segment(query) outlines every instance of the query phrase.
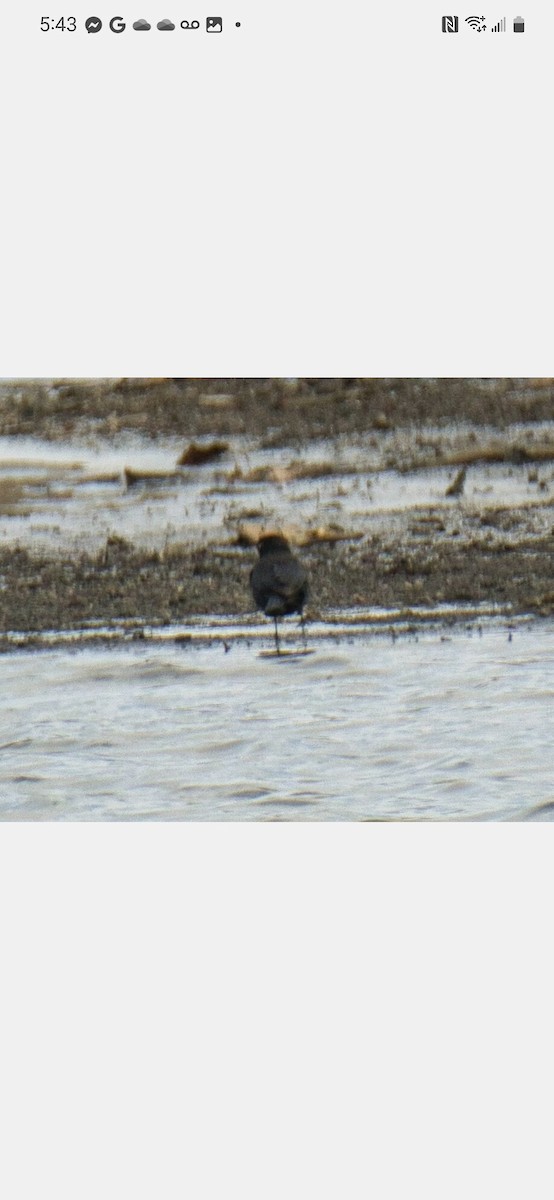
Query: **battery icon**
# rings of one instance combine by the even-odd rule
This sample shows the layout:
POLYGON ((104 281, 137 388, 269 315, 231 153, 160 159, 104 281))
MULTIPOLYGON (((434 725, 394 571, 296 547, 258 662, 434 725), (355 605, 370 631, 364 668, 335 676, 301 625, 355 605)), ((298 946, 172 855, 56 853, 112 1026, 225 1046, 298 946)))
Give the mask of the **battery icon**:
POLYGON ((515 16, 514 21, 513 27, 515 33, 524 33, 524 19, 520 16, 515 16))

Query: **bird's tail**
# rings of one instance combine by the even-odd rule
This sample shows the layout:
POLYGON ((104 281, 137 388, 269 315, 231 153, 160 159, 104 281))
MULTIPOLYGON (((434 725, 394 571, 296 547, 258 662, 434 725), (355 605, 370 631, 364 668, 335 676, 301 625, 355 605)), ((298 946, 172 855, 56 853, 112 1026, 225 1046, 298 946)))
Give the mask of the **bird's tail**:
POLYGON ((283 615, 283 598, 275 594, 270 594, 264 608, 265 614, 270 617, 277 617, 283 615))

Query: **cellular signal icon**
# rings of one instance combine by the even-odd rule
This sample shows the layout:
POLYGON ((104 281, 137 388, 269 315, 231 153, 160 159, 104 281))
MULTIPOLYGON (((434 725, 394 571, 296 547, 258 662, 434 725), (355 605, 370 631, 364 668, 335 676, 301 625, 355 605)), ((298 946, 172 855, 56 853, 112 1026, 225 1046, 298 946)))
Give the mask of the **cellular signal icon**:
POLYGON ((496 23, 496 24, 491 27, 491 32, 495 33, 496 32, 506 32, 506 18, 503 18, 496 23))
POLYGON ((478 32, 486 31, 485 17, 471 16, 466 19, 466 23, 473 29, 478 32))

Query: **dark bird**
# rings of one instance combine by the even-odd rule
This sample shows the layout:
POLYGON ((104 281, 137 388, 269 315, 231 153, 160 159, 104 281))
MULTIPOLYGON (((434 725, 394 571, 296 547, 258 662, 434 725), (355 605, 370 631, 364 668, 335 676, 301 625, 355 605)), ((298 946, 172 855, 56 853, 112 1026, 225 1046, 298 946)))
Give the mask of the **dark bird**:
POLYGON ((289 545, 284 537, 277 535, 267 535, 260 538, 257 545, 260 559, 251 570, 250 583, 256 605, 269 617, 274 619, 276 649, 279 654, 280 650, 277 621, 279 617, 299 612, 305 641, 305 634, 302 610, 308 596, 308 580, 306 570, 292 553, 289 545))

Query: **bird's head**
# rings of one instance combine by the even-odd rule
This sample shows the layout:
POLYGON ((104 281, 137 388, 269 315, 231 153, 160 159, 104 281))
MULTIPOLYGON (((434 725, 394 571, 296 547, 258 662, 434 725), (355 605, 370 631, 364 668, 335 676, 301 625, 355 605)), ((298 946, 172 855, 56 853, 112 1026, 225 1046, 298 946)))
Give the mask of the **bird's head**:
POLYGON ((257 545, 259 556, 263 557, 268 554, 281 553, 290 553, 290 547, 286 539, 280 535, 274 534, 268 534, 259 538, 257 545))

